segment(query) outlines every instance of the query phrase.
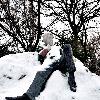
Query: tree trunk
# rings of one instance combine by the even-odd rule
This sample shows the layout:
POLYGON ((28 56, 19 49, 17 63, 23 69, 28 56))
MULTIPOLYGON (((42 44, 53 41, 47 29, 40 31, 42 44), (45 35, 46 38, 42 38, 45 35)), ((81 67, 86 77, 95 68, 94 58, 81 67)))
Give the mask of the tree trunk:
POLYGON ((28 14, 29 12, 29 19, 28 17, 30 28, 29 27, 30 31, 29 29, 30 34, 29 37, 29 41, 28 50, 31 51, 32 51, 33 46, 33 42, 36 38, 36 30, 35 26, 36 20, 36 15, 34 13, 35 7, 34 9, 33 0, 28 0, 29 2, 29 6, 28 10, 29 8, 28 14))
POLYGON ((33 48, 32 47, 32 51, 35 51, 37 46, 39 42, 39 38, 40 39, 42 34, 41 31, 40 16, 40 4, 41 0, 38 0, 38 32, 36 42, 33 48))

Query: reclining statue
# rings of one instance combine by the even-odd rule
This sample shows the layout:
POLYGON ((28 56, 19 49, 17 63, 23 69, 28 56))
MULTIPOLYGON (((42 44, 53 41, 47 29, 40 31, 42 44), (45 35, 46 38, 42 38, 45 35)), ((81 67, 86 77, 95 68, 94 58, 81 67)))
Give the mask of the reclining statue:
POLYGON ((50 63, 49 68, 45 68, 45 70, 41 71, 39 71, 37 72, 35 77, 32 83, 26 93, 25 92, 22 96, 12 97, 7 97, 4 99, 9 100, 35 100, 35 97, 38 97, 42 91, 43 91, 48 80, 54 71, 59 70, 61 73, 66 74, 67 71, 69 74, 68 79, 68 83, 70 87, 70 90, 74 92, 76 92, 76 87, 77 87, 76 85, 74 73, 76 70, 75 64, 74 63, 72 49, 70 44, 65 44, 62 50, 62 51, 60 59, 59 59, 55 61, 51 64, 50 63))

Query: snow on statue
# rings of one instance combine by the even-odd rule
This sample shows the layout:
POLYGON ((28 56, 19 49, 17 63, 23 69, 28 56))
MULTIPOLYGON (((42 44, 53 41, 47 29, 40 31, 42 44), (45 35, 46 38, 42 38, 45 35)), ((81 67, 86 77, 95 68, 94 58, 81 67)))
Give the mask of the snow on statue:
MULTIPOLYGON (((44 71, 39 71, 37 72, 35 77, 32 83, 26 93, 25 92, 22 96, 14 97, 6 97, 6 100, 35 100, 35 97, 38 97, 42 91, 43 91, 48 80, 51 76, 54 71, 59 70, 62 74, 66 74, 68 72, 69 74, 68 81, 70 88, 71 91, 76 92, 76 84, 75 80, 74 73, 76 70, 75 64, 74 63, 72 51, 71 46, 70 44, 66 44, 66 46, 65 44, 62 50, 59 50, 59 52, 62 51, 60 59, 56 60, 52 63, 51 63, 47 69, 46 67, 44 71)), ((41 51, 40 52, 38 56, 38 60, 39 60, 42 65, 44 61, 44 59, 45 59, 48 52, 50 51, 50 47, 48 50, 48 48, 46 48, 41 51)), ((52 38, 53 40, 53 38, 51 34, 47 34, 47 33, 43 35, 43 39, 45 40, 44 43, 45 41, 45 45, 47 45, 47 47, 54 44, 52 44, 53 42, 52 38)), ((51 59, 53 59, 52 56, 51 59)))
POLYGON ((60 73, 66 74, 67 71, 69 74, 68 81, 70 88, 73 92, 76 92, 76 84, 75 80, 74 73, 76 70, 72 55, 71 46, 68 44, 66 44, 63 49, 62 55, 61 55, 60 59, 57 60, 51 64, 50 64, 48 68, 44 68, 46 69, 43 71, 38 71, 32 83, 26 93, 25 92, 22 96, 14 97, 6 97, 7 100, 35 100, 35 97, 38 97, 43 90, 44 90, 46 83, 54 71, 58 70, 62 72, 60 73))

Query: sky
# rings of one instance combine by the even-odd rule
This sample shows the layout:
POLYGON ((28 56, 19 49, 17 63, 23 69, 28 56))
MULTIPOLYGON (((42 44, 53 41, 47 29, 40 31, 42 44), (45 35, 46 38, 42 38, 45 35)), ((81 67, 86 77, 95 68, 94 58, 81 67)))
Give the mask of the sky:
MULTIPOLYGON (((34 79, 37 72, 43 70, 48 67, 49 67, 49 63, 50 64, 54 61, 60 58, 60 54, 59 51, 60 47, 56 46, 52 46, 51 49, 48 54, 47 57, 44 62, 43 65, 40 65, 40 61, 39 63, 37 59, 38 55, 38 53, 36 52, 28 52, 13 54, 7 55, 1 58, 0 59, 0 100, 5 100, 5 97, 14 96, 12 97, 23 95, 21 94, 25 93, 34 79), (56 56, 52 59, 50 59, 51 56, 56 56)), ((75 92, 70 91, 69 85, 68 84, 68 74, 65 75, 67 75, 65 78, 63 74, 61 74, 58 70, 54 72, 48 81, 45 89, 37 98, 36 96, 36 100, 100 100, 100 76, 95 75, 95 74, 90 72, 87 67, 84 66, 82 62, 80 62, 77 58, 73 57, 74 59, 75 64, 76 68, 75 77, 77 85, 77 91, 75 92)))

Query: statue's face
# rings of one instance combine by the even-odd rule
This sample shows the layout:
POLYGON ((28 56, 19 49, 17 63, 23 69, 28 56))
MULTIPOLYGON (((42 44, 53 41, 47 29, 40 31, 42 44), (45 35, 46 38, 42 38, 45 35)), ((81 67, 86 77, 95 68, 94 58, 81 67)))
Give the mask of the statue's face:
POLYGON ((47 46, 48 44, 52 46, 53 44, 53 35, 50 33, 47 33, 43 34, 43 41, 47 46))

